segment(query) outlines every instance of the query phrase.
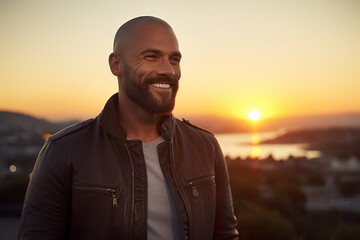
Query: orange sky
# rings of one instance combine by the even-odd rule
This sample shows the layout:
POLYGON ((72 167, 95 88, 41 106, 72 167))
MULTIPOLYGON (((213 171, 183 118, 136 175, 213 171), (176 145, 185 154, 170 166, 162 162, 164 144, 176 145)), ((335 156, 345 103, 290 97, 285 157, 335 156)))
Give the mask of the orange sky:
POLYGON ((182 1, 178 4, 167 1, 87 1, 83 0, 69 1, 12 1, 6 0, 0 2, 0 67, 0 109, 19 111, 54 120, 93 117, 99 113, 108 97, 118 89, 116 79, 109 71, 107 59, 112 49, 113 36, 120 25, 129 19, 141 15, 153 15, 163 18, 172 25, 178 37, 183 57, 181 65, 182 74, 175 112, 177 116, 212 114, 245 118, 250 109, 257 109, 267 117, 360 112, 360 1, 325 0, 313 1, 268 1, 264 0, 246 1, 182 1))

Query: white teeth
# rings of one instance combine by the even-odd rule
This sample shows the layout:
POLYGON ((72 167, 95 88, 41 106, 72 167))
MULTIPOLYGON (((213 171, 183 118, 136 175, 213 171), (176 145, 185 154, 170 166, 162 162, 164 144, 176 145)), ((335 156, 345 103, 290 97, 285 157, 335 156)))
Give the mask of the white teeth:
POLYGON ((153 84, 155 87, 167 89, 171 87, 170 84, 164 83, 155 83, 153 84))

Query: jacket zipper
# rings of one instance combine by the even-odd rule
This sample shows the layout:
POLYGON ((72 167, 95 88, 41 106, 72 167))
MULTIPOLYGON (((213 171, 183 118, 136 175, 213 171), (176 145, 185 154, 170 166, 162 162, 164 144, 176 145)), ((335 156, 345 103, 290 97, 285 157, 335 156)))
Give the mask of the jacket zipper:
POLYGON ((187 185, 191 187, 192 189, 192 193, 193 197, 197 198, 199 195, 199 191, 198 193, 197 186, 198 186, 204 183, 209 181, 213 181, 215 178, 215 176, 209 176, 207 177, 206 177, 190 181, 187 185))
MULTIPOLYGON (((173 163, 175 154, 174 153, 173 144, 173 140, 170 140, 170 169, 173 176, 174 180, 179 192, 182 199, 184 203, 184 206, 188 216, 188 225, 189 227, 188 236, 186 236, 183 230, 183 226, 182 228, 182 232, 185 240, 190 238, 192 229, 191 230, 192 223, 192 219, 190 210, 189 210, 190 208, 186 202, 184 194, 179 186, 178 180, 176 175, 174 171, 174 168, 173 163)), ((180 224, 182 224, 182 222, 180 218, 179 219, 180 224)), ((178 206, 176 206, 177 208, 178 210, 178 206)), ((177 205, 176 203, 175 205, 177 205)))
POLYGON ((118 202, 117 197, 118 197, 116 189, 103 187, 82 186, 81 186, 75 186, 72 188, 76 191, 92 192, 96 192, 101 194, 110 195, 111 195, 112 199, 112 204, 114 208, 117 208, 118 206, 118 202))
POLYGON ((133 234, 133 220, 134 216, 133 215, 135 210, 134 209, 134 202, 135 194, 134 177, 135 177, 134 170, 133 161, 131 156, 130 151, 127 144, 125 144, 125 147, 128 154, 130 160, 131 172, 131 177, 132 175, 131 182, 131 198, 132 196, 131 204, 131 208, 130 215, 131 213, 130 221, 130 225, 131 237, 133 234))

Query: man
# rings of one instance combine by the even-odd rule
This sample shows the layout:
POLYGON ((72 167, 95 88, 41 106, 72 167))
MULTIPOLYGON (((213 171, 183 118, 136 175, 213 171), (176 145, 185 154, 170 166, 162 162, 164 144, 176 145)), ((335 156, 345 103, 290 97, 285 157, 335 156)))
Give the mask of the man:
POLYGON ((39 155, 32 174, 25 200, 20 230, 20 239, 237 239, 237 232, 226 166, 219 146, 213 135, 186 122, 175 119, 171 113, 174 107, 176 94, 180 77, 180 54, 176 37, 169 25, 162 20, 154 17, 139 17, 129 21, 120 27, 115 37, 113 53, 109 57, 110 70, 118 78, 119 92, 110 98, 99 116, 63 130, 48 139, 39 155))

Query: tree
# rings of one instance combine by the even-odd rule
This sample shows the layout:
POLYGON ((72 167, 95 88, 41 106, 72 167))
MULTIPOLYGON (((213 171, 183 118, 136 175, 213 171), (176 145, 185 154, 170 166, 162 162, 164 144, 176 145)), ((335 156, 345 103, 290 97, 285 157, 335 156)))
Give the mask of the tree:
POLYGON ((331 240, 356 240, 360 239, 360 224, 348 224, 340 223, 337 228, 333 231, 331 236, 331 240))
POLYGON ((342 196, 347 197, 352 197, 360 193, 360 181, 345 181, 347 182, 342 182, 338 184, 338 187, 340 192, 342 196))
POLYGON ((265 239, 270 240, 293 240, 300 239, 297 235, 295 228, 291 222, 287 219, 282 217, 277 211, 270 211, 265 209, 258 206, 248 204, 247 209, 237 214, 239 234, 240 234, 240 240, 261 240, 265 239))

